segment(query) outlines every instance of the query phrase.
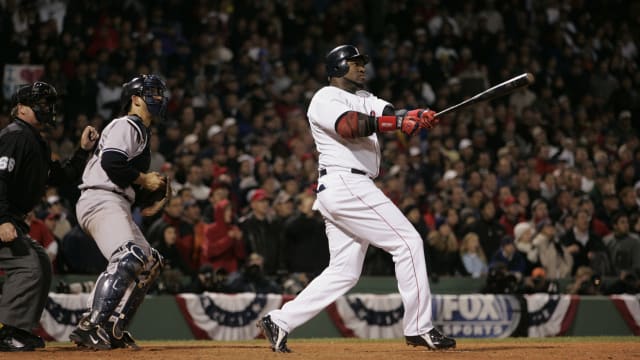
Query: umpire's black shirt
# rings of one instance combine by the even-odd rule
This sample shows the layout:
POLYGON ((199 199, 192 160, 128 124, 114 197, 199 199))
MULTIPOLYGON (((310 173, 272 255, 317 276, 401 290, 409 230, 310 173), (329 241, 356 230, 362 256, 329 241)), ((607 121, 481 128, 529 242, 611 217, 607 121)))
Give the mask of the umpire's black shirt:
POLYGON ((0 131, 0 223, 11 222, 24 232, 28 232, 29 227, 25 220, 25 215, 34 208, 44 195, 47 184, 59 185, 67 181, 74 181, 80 177, 89 153, 79 148, 71 159, 63 165, 56 161, 51 161, 51 150, 36 128, 18 118, 14 118, 13 122, 0 131))

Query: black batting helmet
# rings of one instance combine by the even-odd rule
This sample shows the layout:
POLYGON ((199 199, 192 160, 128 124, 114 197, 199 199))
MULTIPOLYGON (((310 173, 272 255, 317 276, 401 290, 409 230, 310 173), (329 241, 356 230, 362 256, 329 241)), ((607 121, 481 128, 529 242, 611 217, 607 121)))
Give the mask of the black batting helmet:
POLYGON ((126 113, 131 103, 131 96, 136 95, 143 99, 147 106, 149 113, 153 116, 163 120, 166 114, 166 110, 168 101, 167 88, 165 83, 161 78, 156 75, 138 75, 123 85, 121 97, 121 112, 126 113), (159 95, 163 98, 158 99, 159 95))
POLYGON ((45 82, 37 81, 31 84, 21 86, 12 97, 13 106, 20 104, 30 107, 33 111, 38 122, 50 125, 54 125, 56 112, 55 106, 57 101, 57 91, 53 86, 45 82))
POLYGON ((328 53, 325 60, 326 72, 328 77, 341 77, 347 74, 348 70, 349 70, 348 61, 360 58, 364 60, 365 64, 369 62, 369 57, 360 53, 356 47, 352 45, 340 45, 332 50, 328 53))

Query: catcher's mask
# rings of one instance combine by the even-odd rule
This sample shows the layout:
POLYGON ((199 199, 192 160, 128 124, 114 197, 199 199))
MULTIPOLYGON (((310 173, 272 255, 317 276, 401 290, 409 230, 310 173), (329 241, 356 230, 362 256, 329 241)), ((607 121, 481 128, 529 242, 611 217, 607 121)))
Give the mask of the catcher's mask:
POLYGON ((139 96, 145 103, 150 114, 155 118, 161 121, 165 119, 168 100, 168 92, 165 82, 159 77, 155 75, 138 75, 123 85, 123 89, 121 97, 121 109, 122 113, 128 112, 131 101, 131 95, 139 96))
POLYGON ((349 70, 348 60, 363 59, 365 64, 369 62, 369 58, 367 55, 361 54, 355 46, 351 45, 340 45, 329 52, 326 57, 325 61, 326 73, 328 77, 343 77, 349 70))
POLYGON ((31 84, 21 86, 12 97, 13 106, 20 104, 30 107, 33 111, 38 122, 53 126, 55 124, 57 93, 56 89, 51 85, 45 82, 37 81, 31 84))

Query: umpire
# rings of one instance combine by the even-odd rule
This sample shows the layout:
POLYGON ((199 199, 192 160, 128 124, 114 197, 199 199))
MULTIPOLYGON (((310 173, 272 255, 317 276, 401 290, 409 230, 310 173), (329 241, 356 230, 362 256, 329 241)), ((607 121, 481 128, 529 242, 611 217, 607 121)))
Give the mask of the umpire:
POLYGON ((90 151, 94 145, 99 133, 92 127, 88 126, 83 131, 80 147, 71 159, 63 164, 51 160, 51 150, 42 135, 46 133, 49 126, 55 124, 57 93, 54 87, 44 82, 37 82, 19 88, 13 97, 12 122, 0 132, 0 268, 6 272, 0 300, 0 351, 28 351, 45 346, 44 341, 30 331, 38 325, 47 298, 52 276, 50 260, 43 248, 28 236, 29 226, 25 221, 26 216, 43 197, 47 184, 60 185, 66 182, 74 182, 80 178, 90 151))

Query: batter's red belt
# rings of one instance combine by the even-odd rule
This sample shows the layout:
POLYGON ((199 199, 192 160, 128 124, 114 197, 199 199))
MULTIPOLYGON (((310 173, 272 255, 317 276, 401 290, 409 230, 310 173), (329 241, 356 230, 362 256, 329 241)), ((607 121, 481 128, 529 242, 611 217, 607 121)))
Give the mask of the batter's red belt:
MULTIPOLYGON (((366 172, 358 169, 352 168, 351 167, 350 172, 354 174, 362 175, 366 176, 367 174, 366 172)), ((321 177, 327 174, 327 169, 320 169, 319 172, 319 177, 321 177)))

